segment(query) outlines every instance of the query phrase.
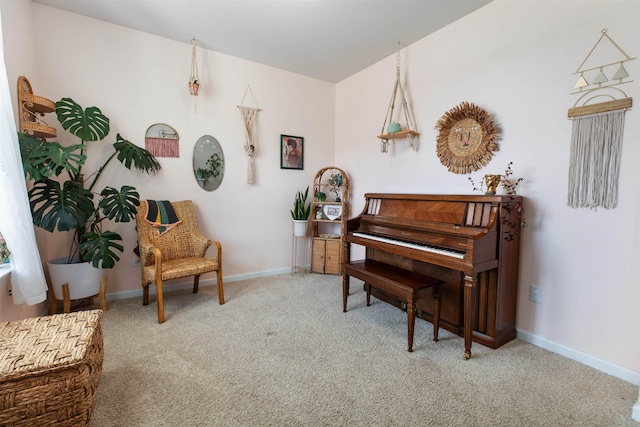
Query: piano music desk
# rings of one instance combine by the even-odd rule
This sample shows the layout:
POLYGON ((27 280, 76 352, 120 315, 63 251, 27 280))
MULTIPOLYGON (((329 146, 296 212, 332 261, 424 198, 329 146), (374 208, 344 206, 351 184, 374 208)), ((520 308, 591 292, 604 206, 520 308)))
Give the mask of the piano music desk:
POLYGON ((370 306, 370 297, 372 288, 385 292, 397 298, 406 305, 408 330, 408 351, 412 352, 416 311, 415 302, 420 298, 430 295, 434 296, 434 341, 438 341, 440 314, 440 299, 439 286, 445 282, 422 274, 409 271, 384 263, 368 259, 364 260, 344 263, 344 272, 347 282, 343 282, 343 312, 347 312, 348 282, 348 277, 353 276, 365 282, 367 305, 370 306))

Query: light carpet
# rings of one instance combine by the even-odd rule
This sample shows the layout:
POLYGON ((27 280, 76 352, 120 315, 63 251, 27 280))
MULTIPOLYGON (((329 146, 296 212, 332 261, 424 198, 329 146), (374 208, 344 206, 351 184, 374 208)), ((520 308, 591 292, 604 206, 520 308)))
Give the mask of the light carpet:
POLYGON ((91 425, 95 427, 114 426, 386 426, 407 425, 454 426, 640 426, 630 417, 637 396, 637 386, 520 340, 513 341, 496 350, 474 343, 470 360, 463 360, 464 339, 441 329, 439 342, 432 342, 432 324, 417 318, 413 353, 407 352, 406 313, 374 298, 367 308, 361 282, 353 278, 347 313, 342 312, 341 277, 298 273, 225 284, 226 304, 219 306, 215 286, 201 286, 198 294, 183 290, 165 293, 166 323, 158 324, 154 297, 149 306, 142 306, 142 297, 110 302, 102 321, 105 343, 105 358, 91 425))

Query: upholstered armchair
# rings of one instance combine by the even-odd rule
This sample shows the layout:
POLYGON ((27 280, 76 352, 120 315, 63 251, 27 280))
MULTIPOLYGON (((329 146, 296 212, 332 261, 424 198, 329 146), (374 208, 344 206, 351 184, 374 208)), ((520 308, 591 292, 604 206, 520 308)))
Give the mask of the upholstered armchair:
MULTIPOLYGON (((154 283, 156 287, 158 312, 158 323, 164 323, 163 285, 164 281, 186 277, 194 276, 193 293, 197 293, 200 275, 213 271, 217 271, 217 280, 219 304, 224 304, 224 298, 222 278, 222 251, 220 242, 207 239, 198 230, 192 201, 188 200, 170 203, 169 210, 172 206, 178 221, 171 224, 165 229, 149 220, 149 202, 142 199, 136 217, 141 267, 143 294, 143 305, 149 305, 149 284, 154 283), (215 260, 204 256, 210 246, 214 246, 216 250, 215 260)), ((152 209, 156 206, 152 201, 152 209)))

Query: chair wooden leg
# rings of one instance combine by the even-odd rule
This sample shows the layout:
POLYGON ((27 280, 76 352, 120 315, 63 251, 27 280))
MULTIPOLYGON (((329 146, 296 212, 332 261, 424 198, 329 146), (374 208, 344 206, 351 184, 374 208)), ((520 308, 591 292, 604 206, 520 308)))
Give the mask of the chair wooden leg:
POLYGON ((150 284, 148 283, 145 285, 143 285, 143 305, 148 305, 149 303, 149 288, 150 284))
POLYGON ((67 283, 62 284, 63 300, 63 312, 65 313, 69 313, 70 311, 70 307, 71 303, 70 296, 69 287, 67 283))
POLYGON ((158 323, 164 323, 165 319, 164 314, 163 291, 162 286, 162 279, 160 278, 156 278, 157 301, 158 313, 158 323))
POLYGON ((194 279, 193 293, 197 293, 198 292, 199 282, 200 275, 196 275, 195 274, 194 279))
POLYGON ((103 311, 107 311, 108 309, 106 297, 106 294, 107 276, 102 276, 100 284, 100 287, 99 296, 101 308, 103 311))
POLYGON ((221 305, 225 303, 223 287, 222 274, 221 269, 220 267, 217 271, 217 280, 218 288, 219 304, 221 305))

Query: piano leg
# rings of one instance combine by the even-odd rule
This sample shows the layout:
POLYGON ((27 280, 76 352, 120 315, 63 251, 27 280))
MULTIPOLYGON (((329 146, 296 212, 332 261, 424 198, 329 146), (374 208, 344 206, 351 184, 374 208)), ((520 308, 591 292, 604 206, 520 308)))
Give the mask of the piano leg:
POLYGON ((464 357, 466 361, 471 357, 472 335, 472 328, 473 324, 472 320, 473 310, 473 299, 474 289, 476 285, 476 275, 473 276, 465 275, 464 280, 464 334, 465 348, 464 357))
POLYGON ((434 336, 433 341, 438 343, 439 328, 441 308, 441 297, 439 291, 439 286, 436 286, 434 290, 434 312, 433 316, 434 320, 433 324, 434 326, 434 333, 433 331, 434 336))
POLYGON ((416 310, 415 303, 411 297, 407 303, 407 309, 408 331, 408 352, 413 352, 412 346, 413 344, 414 330, 415 324, 416 310))

